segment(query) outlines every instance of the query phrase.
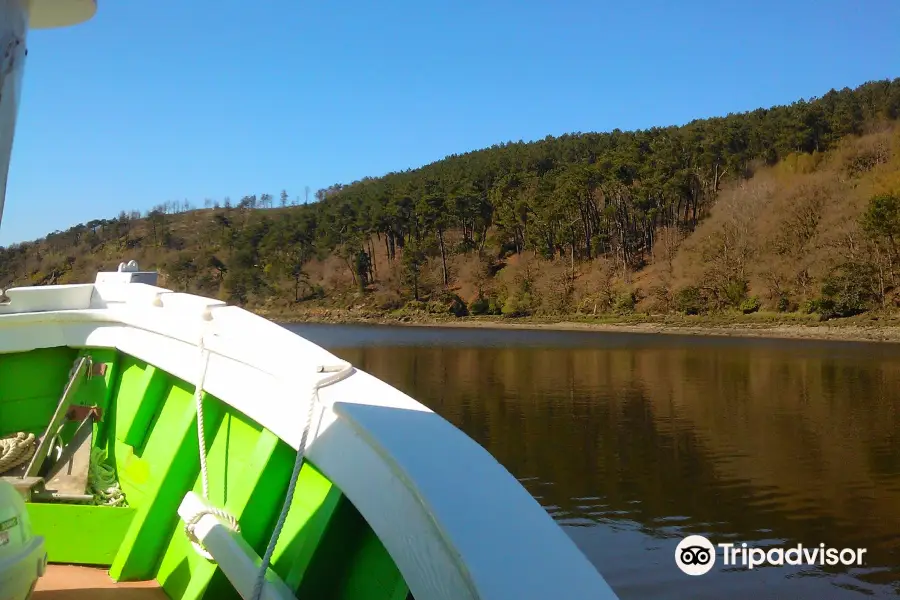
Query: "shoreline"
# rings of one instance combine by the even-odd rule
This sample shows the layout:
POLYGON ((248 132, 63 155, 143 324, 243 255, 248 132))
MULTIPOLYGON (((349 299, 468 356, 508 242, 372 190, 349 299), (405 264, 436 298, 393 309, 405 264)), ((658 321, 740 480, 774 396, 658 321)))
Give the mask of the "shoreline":
POLYGON ((435 327, 468 329, 578 331, 605 333, 621 333, 718 337, 808 340, 883 343, 900 343, 900 319, 856 318, 822 322, 801 318, 762 319, 742 318, 730 320, 726 317, 642 318, 602 319, 533 317, 515 318, 493 317, 446 317, 442 315, 382 315, 367 313, 355 314, 350 311, 319 311, 307 313, 287 313, 279 311, 253 310, 256 314, 281 324, 375 325, 413 327, 435 327))

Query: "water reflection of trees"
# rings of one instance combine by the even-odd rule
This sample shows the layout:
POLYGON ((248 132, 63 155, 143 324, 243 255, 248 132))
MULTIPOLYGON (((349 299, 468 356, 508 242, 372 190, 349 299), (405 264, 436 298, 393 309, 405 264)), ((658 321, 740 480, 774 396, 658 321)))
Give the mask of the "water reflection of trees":
POLYGON ((668 347, 662 348, 619 349, 370 348, 339 351, 345 358, 424 402, 477 440, 527 486, 558 520, 574 525, 626 518, 659 535, 669 531, 675 517, 686 517, 679 526, 720 535, 734 534, 745 540, 783 538, 796 543, 868 546, 870 560, 876 561, 897 546, 892 534, 900 528, 900 449, 897 402, 900 391, 900 361, 864 355, 835 357, 817 350, 668 347))

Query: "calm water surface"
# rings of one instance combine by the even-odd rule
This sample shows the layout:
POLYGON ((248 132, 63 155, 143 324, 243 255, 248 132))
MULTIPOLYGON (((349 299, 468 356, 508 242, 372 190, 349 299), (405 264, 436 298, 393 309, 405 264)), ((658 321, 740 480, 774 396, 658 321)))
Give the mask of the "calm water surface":
POLYGON ((900 347, 887 345, 570 332, 481 330, 397 327, 305 325, 289 327, 426 404, 474 438, 514 474, 566 531, 623 599, 634 598, 835 598, 892 597, 900 593, 900 347), (767 547, 798 545, 867 548, 865 567, 764 567, 751 570, 723 566, 721 553, 712 572, 695 578, 683 574, 674 563, 674 549, 683 536, 692 534, 706 535, 713 543, 732 542, 767 547))

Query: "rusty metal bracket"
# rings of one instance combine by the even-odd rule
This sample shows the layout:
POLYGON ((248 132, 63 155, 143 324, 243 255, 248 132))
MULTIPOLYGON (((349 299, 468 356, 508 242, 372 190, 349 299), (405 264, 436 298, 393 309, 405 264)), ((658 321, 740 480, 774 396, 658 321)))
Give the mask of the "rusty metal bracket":
POLYGON ((107 363, 92 363, 92 367, 90 373, 90 377, 99 376, 105 376, 107 369, 107 363))
POLYGON ((70 421, 75 421, 80 422, 89 416, 93 416, 94 422, 99 422, 102 418, 102 410, 99 406, 73 405, 69 407, 65 417, 70 421))

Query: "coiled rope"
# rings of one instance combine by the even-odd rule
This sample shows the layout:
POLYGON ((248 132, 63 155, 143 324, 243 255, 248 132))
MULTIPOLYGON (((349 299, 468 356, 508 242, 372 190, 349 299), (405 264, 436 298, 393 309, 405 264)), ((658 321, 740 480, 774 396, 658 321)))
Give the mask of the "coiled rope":
POLYGON ((88 483, 89 492, 94 496, 94 504, 99 505, 125 507, 127 503, 125 496, 118 483, 114 467, 106 462, 107 454, 104 449, 96 447, 91 449, 88 483))
POLYGON ((13 469, 29 461, 32 457, 37 449, 36 437, 31 433, 18 432, 11 437, 0 439, 0 475, 13 469))

